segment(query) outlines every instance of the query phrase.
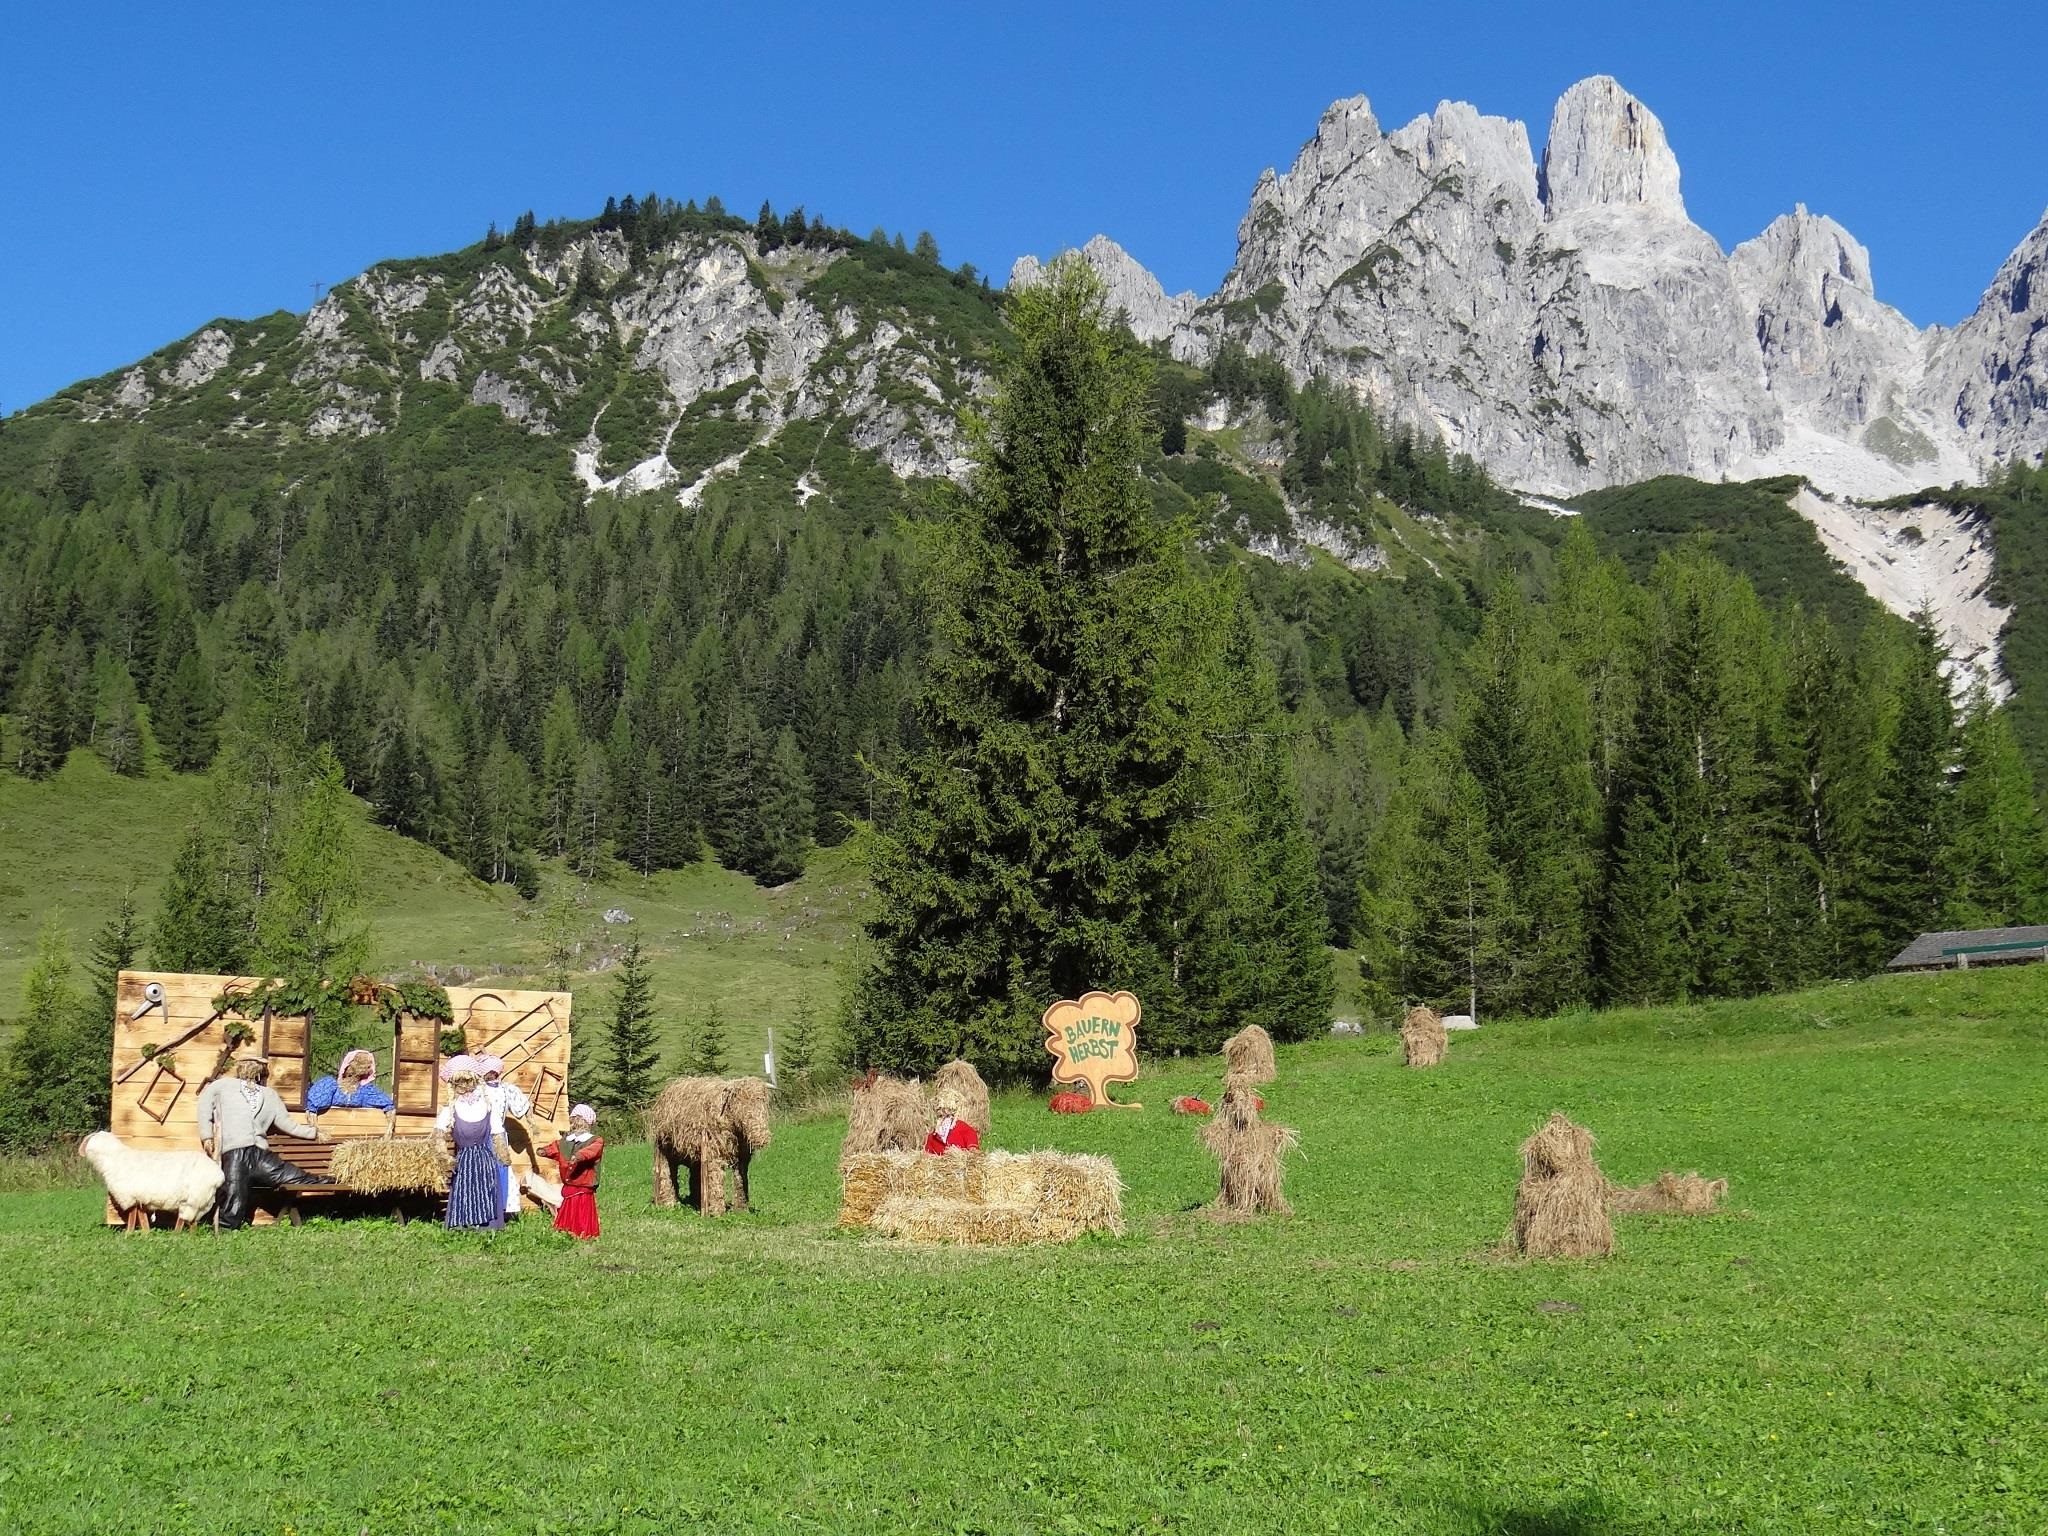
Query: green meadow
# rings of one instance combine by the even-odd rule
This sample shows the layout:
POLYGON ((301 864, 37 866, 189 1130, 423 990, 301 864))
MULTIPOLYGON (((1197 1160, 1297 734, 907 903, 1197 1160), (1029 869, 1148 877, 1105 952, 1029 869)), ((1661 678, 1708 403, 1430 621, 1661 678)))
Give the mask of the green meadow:
POLYGON ((498 1238, 372 1220, 179 1237, 105 1231, 92 1189, 0 1196, 0 1529, 27 1532, 1428 1532, 1598 1536, 1659 1532, 2037 1532, 2048 1528, 2048 1360, 2044 1340, 2048 967, 1845 984, 1772 1000, 1570 1017, 1455 1036, 1444 1068, 1410 1073, 1384 1035, 1283 1048, 1267 1116, 1302 1132, 1287 1180, 1295 1216, 1229 1225, 1204 1214, 1214 1168, 1171 1096, 1216 1090, 1216 1061, 1160 1061, 1126 1092, 1144 1111, 1055 1118, 1033 1096, 998 1096, 993 1144, 1106 1152, 1124 1174, 1127 1235, 1038 1250, 913 1249, 833 1230, 839 1114, 789 1116, 755 1166, 758 1211, 717 1221, 649 1207, 647 1150, 612 1124, 599 1242, 576 1246, 531 1219, 498 1238), (1524 1262, 1501 1256, 1522 1138, 1553 1108, 1593 1128, 1606 1172, 1625 1183, 1692 1167, 1733 1181, 1728 1208, 1710 1217, 1620 1217, 1618 1255, 1601 1263, 1524 1262))

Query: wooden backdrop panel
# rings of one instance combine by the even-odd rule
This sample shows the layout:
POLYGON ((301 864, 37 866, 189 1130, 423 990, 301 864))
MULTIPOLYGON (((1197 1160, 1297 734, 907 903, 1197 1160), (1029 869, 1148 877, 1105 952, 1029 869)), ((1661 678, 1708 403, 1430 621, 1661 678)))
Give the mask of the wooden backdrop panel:
MULTIPOLYGON (((271 1015, 266 1032, 262 1016, 219 1015, 212 1000, 228 989, 249 990, 256 977, 123 971, 118 977, 113 1035, 111 1130, 131 1147, 198 1150, 197 1101, 223 1050, 228 1023, 245 1022, 256 1028, 256 1044, 272 1057, 272 1084, 293 1114, 302 1115, 308 1033, 303 1016, 271 1015), (163 1002, 150 1005, 143 992, 151 982, 163 987, 163 1002)), ((569 993, 460 987, 447 989, 456 1022, 471 1053, 491 1052, 506 1061, 506 1075, 536 1101, 524 1127, 510 1127, 515 1173, 544 1170, 533 1150, 567 1129, 572 1048, 569 993)), ((403 1019, 394 1045, 377 1049, 378 1079, 399 1101, 397 1135, 430 1135, 440 1100, 439 1022, 403 1019)), ((382 1134, 381 1113, 336 1110, 321 1118, 333 1135, 382 1134)))

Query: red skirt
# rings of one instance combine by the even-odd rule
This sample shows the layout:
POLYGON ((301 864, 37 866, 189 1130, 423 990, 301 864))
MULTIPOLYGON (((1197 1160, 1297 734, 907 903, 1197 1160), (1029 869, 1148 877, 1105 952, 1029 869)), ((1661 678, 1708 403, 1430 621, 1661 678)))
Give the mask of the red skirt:
POLYGON ((593 1239, 599 1236, 600 1231, 594 1191, 586 1188, 567 1187, 562 1190, 562 1200, 554 1224, 557 1230, 567 1232, 578 1238, 593 1239))

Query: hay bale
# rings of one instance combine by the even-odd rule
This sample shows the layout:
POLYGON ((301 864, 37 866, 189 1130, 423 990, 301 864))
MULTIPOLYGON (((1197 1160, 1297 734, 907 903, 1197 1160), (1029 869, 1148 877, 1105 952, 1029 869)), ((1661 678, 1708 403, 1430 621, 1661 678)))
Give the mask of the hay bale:
POLYGON ((923 1242, 949 1241, 994 1244, 1064 1241, 1088 1231, 1121 1232, 1121 1180, 1109 1159, 1043 1151, 1025 1154, 954 1149, 940 1156, 897 1152, 856 1154, 843 1162, 840 1225, 923 1242))
POLYGON ((1529 1256, 1573 1258, 1609 1256, 1615 1242, 1606 1204, 1607 1183, 1593 1156, 1593 1134, 1556 1112, 1521 1147, 1525 1169, 1516 1192, 1512 1237, 1516 1249, 1529 1256))
POLYGON ((1649 1183, 1639 1186, 1609 1185, 1607 1192, 1607 1205, 1611 1212, 1631 1214, 1709 1214, 1716 1210, 1728 1192, 1729 1182, 1726 1178, 1707 1180, 1693 1170, 1681 1175, 1665 1170, 1649 1183))
POLYGON ((1277 1075, 1273 1042, 1267 1030, 1252 1024, 1226 1040, 1223 1047, 1227 1077, 1242 1077, 1253 1083, 1266 1083, 1274 1081, 1277 1075))
POLYGON ((983 1198, 983 1167, 986 1154, 976 1149, 953 1148, 941 1155, 898 1151, 858 1153, 841 1160, 842 1200, 838 1223, 843 1228, 867 1227, 883 1204, 895 1198, 935 1198, 977 1201, 983 1198))
POLYGON ((917 1079, 904 1080, 885 1074, 873 1073, 853 1086, 848 1115, 848 1129, 841 1148, 841 1162, 854 1155, 890 1151, 921 1151, 932 1126, 924 1089, 917 1079))
POLYGON ((1260 1103, 1247 1080, 1234 1076, 1229 1078, 1215 1116, 1201 1131, 1202 1141, 1219 1160, 1219 1192, 1213 1208, 1230 1214, 1292 1214, 1282 1190, 1284 1156, 1299 1144, 1298 1132, 1288 1127, 1263 1124, 1259 1114, 1260 1103))
POLYGON ((1409 1010, 1399 1028, 1405 1064, 1411 1068, 1430 1068, 1442 1063, 1447 1051, 1447 1032, 1443 1019, 1435 1010, 1425 1006, 1419 1006, 1409 1010))
POLYGON ((352 1192, 367 1194, 408 1193, 444 1193, 448 1190, 453 1161, 437 1137, 398 1138, 367 1137, 339 1142, 333 1154, 329 1171, 337 1185, 352 1192))
POLYGON ((950 1106, 954 1114, 974 1127, 984 1140, 991 1134, 989 1089, 973 1065, 963 1059, 954 1059, 938 1069, 931 1080, 929 1098, 934 1110, 950 1106))

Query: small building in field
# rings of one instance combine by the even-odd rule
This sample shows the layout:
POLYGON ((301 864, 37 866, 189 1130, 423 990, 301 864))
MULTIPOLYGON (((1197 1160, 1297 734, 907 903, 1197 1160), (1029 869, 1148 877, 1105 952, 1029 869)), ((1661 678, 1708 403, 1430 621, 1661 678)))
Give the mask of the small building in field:
POLYGON ((1967 969, 1980 966, 2034 962, 2048 959, 2048 926, 2026 926, 1992 929, 1922 933, 1887 964, 1888 971, 1967 969))

